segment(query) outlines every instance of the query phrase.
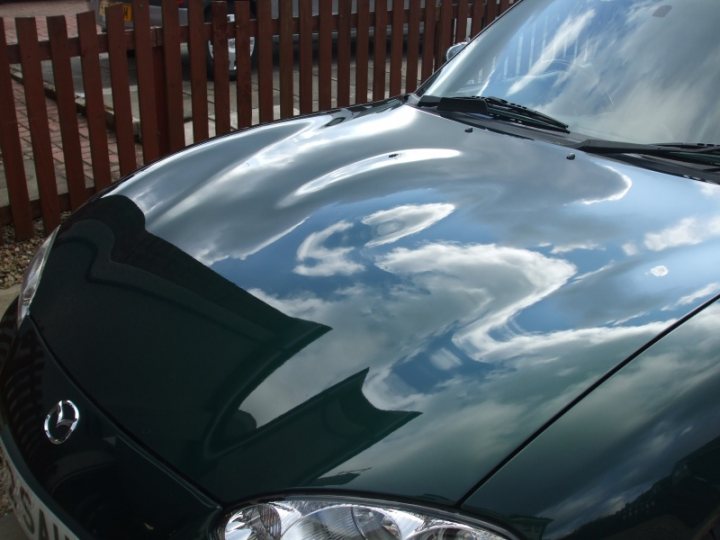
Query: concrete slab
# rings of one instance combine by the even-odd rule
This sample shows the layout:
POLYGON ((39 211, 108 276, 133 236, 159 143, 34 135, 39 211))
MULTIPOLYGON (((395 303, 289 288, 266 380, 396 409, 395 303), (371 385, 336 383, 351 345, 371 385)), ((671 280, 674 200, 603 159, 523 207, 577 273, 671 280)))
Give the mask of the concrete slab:
MULTIPOLYGON (((0 289, 0 316, 5 312, 8 307, 19 293, 20 287, 21 286, 17 285, 6 289, 0 289)), ((0 538, 4 538, 1 533, 0 538)))
POLYGON ((4 540, 27 540, 27 538, 22 531, 14 515, 15 514, 8 514, 0 518, 0 537, 4 540))

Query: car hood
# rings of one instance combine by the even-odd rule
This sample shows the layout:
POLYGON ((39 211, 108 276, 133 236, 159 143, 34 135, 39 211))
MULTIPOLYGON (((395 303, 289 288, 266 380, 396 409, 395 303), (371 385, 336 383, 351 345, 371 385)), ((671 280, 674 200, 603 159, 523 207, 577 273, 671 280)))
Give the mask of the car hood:
POLYGON ((578 152, 574 158, 561 146, 467 126, 395 101, 372 108, 345 110, 268 125, 201 144, 144 169, 81 211, 59 234, 31 315, 63 365, 103 409, 155 453, 221 501, 230 502, 288 490, 333 489, 452 504, 594 381, 720 289, 720 191, 713 186, 578 152), (51 314, 59 302, 70 302, 78 318, 70 321, 51 314), (101 317, 104 329, 89 337, 83 323, 96 328, 101 317))

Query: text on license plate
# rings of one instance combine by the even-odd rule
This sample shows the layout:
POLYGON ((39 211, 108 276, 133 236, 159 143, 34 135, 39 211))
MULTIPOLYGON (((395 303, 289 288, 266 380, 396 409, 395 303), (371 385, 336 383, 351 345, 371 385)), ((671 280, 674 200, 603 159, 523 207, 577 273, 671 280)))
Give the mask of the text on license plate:
POLYGON ((47 506, 33 492, 22 478, 13 464, 7 457, 7 453, 4 447, 0 442, 0 453, 5 464, 7 472, 10 476, 8 494, 14 509, 15 514, 21 527, 30 539, 67 540, 78 540, 77 536, 73 534, 47 506))
MULTIPOLYGON (((123 18, 125 22, 132 22, 133 18, 132 8, 132 4, 126 3, 122 3, 123 14, 123 18)), ((103 17, 107 17, 106 11, 109 6, 117 3, 110 0, 101 0, 99 10, 103 17)))

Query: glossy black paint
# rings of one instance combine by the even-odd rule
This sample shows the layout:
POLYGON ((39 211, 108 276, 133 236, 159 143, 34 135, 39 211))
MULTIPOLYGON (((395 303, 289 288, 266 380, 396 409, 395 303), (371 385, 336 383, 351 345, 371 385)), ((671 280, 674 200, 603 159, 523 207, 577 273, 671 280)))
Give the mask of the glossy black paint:
MULTIPOLYGON (((443 505, 455 505, 507 456, 600 377, 717 292, 719 188, 581 152, 569 161, 567 149, 550 143, 478 129, 393 101, 368 109, 359 108, 278 123, 209 142, 148 167, 73 218, 58 237, 31 315, 60 362, 118 424, 203 489, 227 504, 271 493, 316 489, 365 493, 443 505), (85 328, 96 324, 99 312, 110 332, 88 337, 85 328), (69 321, 55 306, 72 304, 75 318, 69 321)), ((483 515, 504 510, 484 503, 470 507, 483 515)))
POLYGON ((639 540, 665 538, 698 538, 715 522, 720 502, 720 439, 716 430, 720 422, 720 335, 716 332, 720 321, 720 305, 716 302, 641 355, 558 421, 471 496, 463 508, 472 513, 491 512, 504 521, 511 523, 530 538, 558 539, 606 538, 624 534, 639 540))
MULTIPOLYGON (((9 456, 26 482, 80 538, 136 539, 187 539, 205 537, 221 510, 215 503, 192 487, 180 477, 172 473, 103 414, 53 359, 31 321, 26 321, 16 334, 0 379, 2 426, 0 435, 9 456), (82 412, 78 430, 62 445, 49 444, 42 429, 44 419, 51 407, 61 399, 71 399, 82 412)), ((15 334, 15 305, 11 305, 0 325, 2 335, 15 334)), ((16 516, 34 526, 23 507, 16 516)), ((52 530, 45 533, 52 539, 52 530)), ((36 531, 43 538, 42 531, 36 531)))

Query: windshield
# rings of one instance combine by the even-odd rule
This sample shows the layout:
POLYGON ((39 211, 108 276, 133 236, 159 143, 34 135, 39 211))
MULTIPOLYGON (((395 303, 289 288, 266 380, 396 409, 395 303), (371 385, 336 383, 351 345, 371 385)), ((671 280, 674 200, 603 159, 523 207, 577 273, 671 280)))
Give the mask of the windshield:
POLYGON ((525 0, 500 19, 427 83, 419 93, 436 96, 496 96, 543 112, 569 125, 569 130, 596 138, 643 143, 720 143, 720 0, 525 0))

